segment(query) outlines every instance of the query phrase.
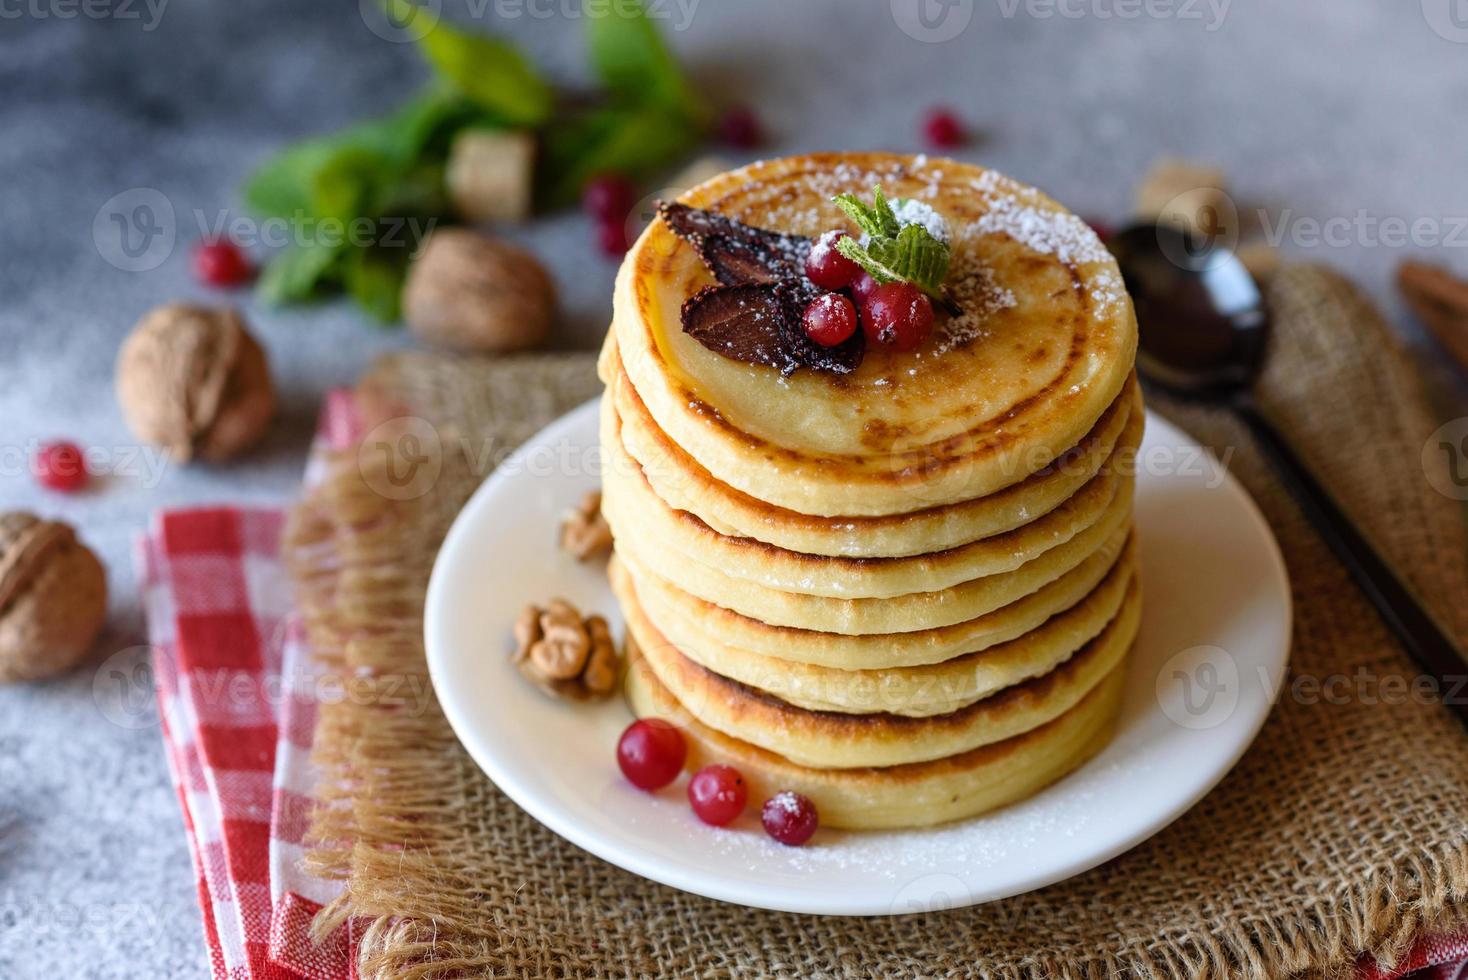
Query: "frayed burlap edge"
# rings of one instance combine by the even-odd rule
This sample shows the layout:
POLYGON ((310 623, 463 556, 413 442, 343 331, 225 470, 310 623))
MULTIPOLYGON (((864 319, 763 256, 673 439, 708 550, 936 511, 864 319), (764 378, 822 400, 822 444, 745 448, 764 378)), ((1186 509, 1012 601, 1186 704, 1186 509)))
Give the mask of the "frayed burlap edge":
MULTIPOLYGON (((422 596, 438 540, 481 475, 482 453, 459 449, 490 435, 509 445, 595 390, 589 358, 542 359, 507 367, 398 357, 381 364, 361 386, 374 422, 409 409, 445 431, 443 473, 432 492, 408 501, 383 496, 375 462, 360 452, 341 453, 291 521, 288 550, 311 640, 329 668, 357 682, 358 697, 321 709, 315 754, 326 775, 312 829, 311 868, 347 886, 315 924, 322 935, 350 918, 359 924, 359 970, 364 977, 735 975, 799 976, 964 975, 1020 980, 1050 978, 1349 975, 1362 953, 1393 964, 1419 935, 1468 923, 1468 835, 1450 813, 1464 801, 1443 788, 1464 783, 1463 763, 1427 788, 1410 778, 1413 767, 1437 773, 1465 753, 1461 730, 1434 705, 1405 720, 1437 754, 1397 760, 1401 800, 1374 783, 1378 818, 1302 821, 1298 887, 1290 887, 1291 867, 1268 879, 1273 887, 1216 910, 1206 892, 1238 886, 1204 879, 1227 849, 1201 869, 1171 880, 1161 871, 1219 836, 1207 824, 1255 806, 1230 797, 1263 799, 1299 737, 1300 710, 1279 710, 1235 775, 1186 818, 1131 854, 1076 880, 986 908, 899 918, 856 920, 794 916, 734 908, 665 889, 613 869, 549 834, 505 799, 468 761, 427 690, 420 701, 403 698, 425 682, 420 636, 422 596), (1139 903, 1139 893, 1155 904, 1143 927, 1111 921, 1139 903), (1303 830, 1328 824, 1343 840, 1311 840, 1303 830), (532 410, 503 394, 537 391, 532 410), (1312 867, 1329 863, 1334 874, 1309 881, 1312 867), (1329 862, 1320 855, 1350 848, 1350 860, 1329 862), (486 388, 500 393, 496 410, 484 407, 486 388)), ((1342 594, 1318 620, 1343 620, 1384 663, 1401 661, 1368 611, 1335 609, 1340 602, 1361 603, 1228 421, 1189 406, 1166 409, 1219 449, 1238 448, 1237 472, 1261 500, 1291 558, 1299 605, 1324 600, 1299 588, 1342 594)), ((1298 269, 1283 274, 1273 300, 1299 320, 1301 304, 1319 321, 1351 316, 1356 334, 1322 321, 1307 325, 1337 345, 1366 344, 1382 327, 1349 286, 1322 270, 1298 269)), ((1413 383, 1399 353, 1371 349, 1377 398, 1407 398, 1413 383)), ((1449 596, 1462 581, 1462 562, 1433 557, 1450 571, 1419 587, 1449 596)), ((1391 552, 1394 529, 1367 492, 1365 522, 1391 552)), ((1406 521, 1443 513, 1413 485, 1406 521)), ((1341 800, 1311 798, 1322 813, 1361 795, 1360 787, 1344 787, 1341 800)), ((1414 435, 1427 420, 1419 404, 1402 407, 1414 435)), ((1359 727, 1380 716, 1354 715, 1338 724, 1359 727)), ((1357 738, 1364 751, 1386 736, 1357 738)), ((1389 747, 1399 757, 1417 738, 1389 747)), ((1432 516, 1438 533, 1453 521, 1432 516)))

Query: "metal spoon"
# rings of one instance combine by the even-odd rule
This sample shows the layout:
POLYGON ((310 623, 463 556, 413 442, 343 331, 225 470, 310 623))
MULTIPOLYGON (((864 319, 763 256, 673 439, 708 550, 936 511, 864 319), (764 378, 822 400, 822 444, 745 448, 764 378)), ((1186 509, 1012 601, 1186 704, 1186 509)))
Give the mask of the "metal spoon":
POLYGON ((1439 693, 1468 725, 1468 701, 1458 693, 1468 672, 1468 656, 1378 553, 1302 463, 1279 432, 1258 409, 1251 390, 1263 361, 1269 319, 1264 300, 1252 277, 1233 253, 1217 245, 1205 246, 1183 231, 1149 224, 1129 227, 1110 241, 1133 299, 1140 328, 1139 370, 1149 381, 1181 395, 1227 405, 1243 420, 1299 506, 1421 668, 1436 681, 1439 693))

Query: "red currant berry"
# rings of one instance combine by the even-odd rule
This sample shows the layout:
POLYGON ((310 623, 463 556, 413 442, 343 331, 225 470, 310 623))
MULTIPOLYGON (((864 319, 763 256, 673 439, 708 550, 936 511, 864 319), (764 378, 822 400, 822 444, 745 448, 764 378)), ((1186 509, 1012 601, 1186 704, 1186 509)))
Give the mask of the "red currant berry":
POLYGON ((934 313, 930 299, 915 286, 906 282, 890 282, 876 287, 865 300, 863 325, 869 342, 900 352, 910 351, 920 346, 929 334, 934 318, 934 313))
POLYGON ((923 121, 923 132, 929 144, 936 148, 947 149, 959 147, 967 141, 963 125, 955 113, 945 108, 934 108, 928 112, 923 121))
POLYGON ((254 270, 249 260, 235 243, 226 238, 210 241, 201 241, 195 244, 192 253, 192 268, 197 279, 208 285, 219 288, 228 288, 244 284, 254 276, 254 270))
POLYGON ((609 173, 596 176, 587 181, 582 193, 581 204, 586 213, 601 223, 620 222, 625 221, 637 198, 636 188, 628 179, 618 174, 609 173))
POLYGON ((617 748, 618 764, 626 778, 636 786, 645 790, 658 789, 672 782, 681 771, 686 757, 686 745, 680 730, 662 719, 641 719, 630 724, 620 737, 617 748))
POLYGON ((836 243, 848 235, 842 231, 828 231, 820 236, 812 246, 805 261, 805 275, 816 285, 829 290, 840 289, 849 285, 862 271, 860 267, 837 250, 836 243))
POLYGON ((625 254, 630 247, 630 243, 625 220, 620 219, 601 222, 598 226, 597 239, 600 250, 608 257, 618 258, 625 254))
POLYGON ((82 450, 75 443, 62 441, 48 444, 41 447, 34 460, 34 469, 38 480, 46 487, 61 492, 75 492, 87 484, 89 476, 82 450))
POLYGON ((763 132, 758 118, 750 108, 743 106, 735 106, 726 111, 718 122, 718 130, 721 140, 728 145, 736 148, 747 149, 756 147, 763 142, 763 132))
POLYGON ((781 843, 792 846, 799 846, 809 840, 818 827, 818 816, 816 808, 812 801, 803 795, 792 791, 782 791, 764 803, 761 814, 762 824, 769 835, 781 843))
POLYGON ((861 271, 852 282, 851 287, 854 294, 864 304, 878 285, 875 279, 867 272, 861 271))
POLYGON ((838 293, 824 293, 811 302, 806 308, 803 315, 803 328, 808 338, 823 346, 832 347, 845 341, 853 335, 858 325, 856 309, 848 298, 838 293))
POLYGON ((688 786, 688 796, 692 809, 701 821, 712 826, 725 826, 741 814, 746 804, 747 789, 739 770, 727 765, 716 764, 703 767, 691 779, 688 786))

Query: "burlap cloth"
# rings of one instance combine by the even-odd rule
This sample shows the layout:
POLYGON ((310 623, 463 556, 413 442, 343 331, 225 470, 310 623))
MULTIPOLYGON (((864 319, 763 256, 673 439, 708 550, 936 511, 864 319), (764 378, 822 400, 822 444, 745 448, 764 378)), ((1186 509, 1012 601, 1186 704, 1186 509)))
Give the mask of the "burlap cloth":
MULTIPOLYGON (((426 680, 420 636, 421 603, 437 544, 459 507, 497 458, 540 426, 598 391, 589 354, 481 361, 406 354, 384 359, 360 384, 370 423, 406 414, 434 423, 390 422, 365 437, 363 451, 342 453, 295 516, 288 546, 313 641, 331 668, 351 678, 352 698, 323 710, 316 742, 329 779, 315 821, 313 867, 346 883, 346 895, 322 914, 322 929, 352 917, 364 926, 359 966, 366 977, 739 975, 1056 977, 1341 974, 1364 952, 1389 963, 1417 933, 1462 923, 1468 909, 1468 738, 1449 711, 1398 692, 1416 671, 1264 466, 1239 426, 1219 412, 1153 399, 1153 405, 1224 456, 1264 510, 1285 552, 1294 589, 1296 619, 1291 682, 1255 744, 1224 782, 1176 823, 1125 855, 1078 878, 1015 899, 952 912, 865 919, 776 914, 717 903, 651 883, 589 856, 540 826, 499 792, 461 749, 438 709, 406 710, 426 680), (383 444, 442 470, 415 486, 383 444), (1344 677, 1327 696, 1309 684, 1344 677)), ((1408 361, 1375 311, 1351 286, 1320 267, 1284 270, 1270 289, 1278 337, 1262 397, 1325 480, 1460 635, 1468 628, 1468 585, 1458 506, 1429 487, 1421 456, 1432 425, 1408 361)))

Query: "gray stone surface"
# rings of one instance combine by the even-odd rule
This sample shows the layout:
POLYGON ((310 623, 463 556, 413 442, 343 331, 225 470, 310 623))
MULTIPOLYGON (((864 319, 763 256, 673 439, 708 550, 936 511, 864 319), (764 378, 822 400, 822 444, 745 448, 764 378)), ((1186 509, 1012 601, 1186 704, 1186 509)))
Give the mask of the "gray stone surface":
MULTIPOLYGON (((0 977, 192 977, 206 974, 192 872, 151 706, 129 716, 98 710, 93 691, 139 663, 142 627, 129 544, 157 508, 220 501, 284 504, 296 488, 317 405, 327 387, 349 382, 377 352, 408 343, 403 334, 368 326, 346 305, 267 311, 239 298, 270 352, 283 397, 283 416, 259 452, 233 466, 182 468, 141 465, 112 400, 111 372, 117 344, 142 311, 170 297, 211 298, 187 276, 186 244, 232 206, 240 177, 281 143, 389 107, 425 77, 412 48, 373 36, 353 3, 171 0, 156 19, 143 3, 82 6, 63 0, 0 3, 0 508, 28 508, 74 522, 110 566, 112 620, 93 663, 56 682, 0 690, 0 977), (173 207, 178 243, 156 269, 131 272, 108 263, 117 243, 92 231, 109 198, 152 188, 173 207), (24 459, 36 441, 66 435, 106 454, 113 474, 76 499, 42 493, 26 475, 24 459)), ((1222 164, 1233 176, 1240 201, 1293 209, 1295 218, 1428 219, 1449 231, 1468 211, 1462 162, 1468 149, 1468 48, 1440 2, 1234 0, 1231 5, 1095 0, 936 0, 931 30, 884 0, 744 3, 663 0, 676 46, 712 93, 758 106, 773 136, 768 151, 915 147, 919 109, 936 101, 954 105, 984 136, 963 153, 1040 185, 1085 215, 1124 217, 1135 178, 1156 154, 1177 151, 1222 164)), ((564 290, 566 312, 556 343, 592 347, 608 319, 613 266, 596 253, 584 220, 565 214, 520 233, 552 263, 564 290)), ((585 80, 575 0, 478 0, 474 5, 564 80, 585 80)), ((1287 244, 1288 253, 1345 267, 1385 302, 1411 342, 1430 351, 1389 292, 1391 269, 1411 247, 1379 242, 1360 222, 1336 245, 1287 244)), ((1426 368, 1444 416, 1462 414, 1462 390, 1440 356, 1426 368)), ((1446 244, 1440 257, 1468 269, 1457 248, 1446 244)))

